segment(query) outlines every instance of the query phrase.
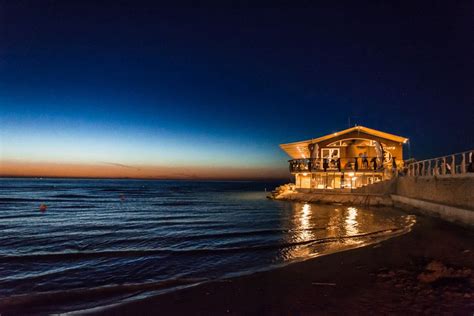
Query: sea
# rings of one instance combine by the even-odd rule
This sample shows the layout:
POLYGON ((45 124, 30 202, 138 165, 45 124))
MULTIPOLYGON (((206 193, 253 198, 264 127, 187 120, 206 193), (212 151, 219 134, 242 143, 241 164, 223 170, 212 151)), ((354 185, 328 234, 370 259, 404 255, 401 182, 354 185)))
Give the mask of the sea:
POLYGON ((408 232, 414 222, 414 217, 393 208, 375 208, 341 205, 321 205, 272 200, 267 198, 268 193, 281 182, 164 181, 136 180, 44 179, 5 179, 0 179, 0 314, 10 312, 35 314, 76 313, 105 310, 110 307, 213 281, 220 280, 277 268, 320 256, 373 244, 408 232))

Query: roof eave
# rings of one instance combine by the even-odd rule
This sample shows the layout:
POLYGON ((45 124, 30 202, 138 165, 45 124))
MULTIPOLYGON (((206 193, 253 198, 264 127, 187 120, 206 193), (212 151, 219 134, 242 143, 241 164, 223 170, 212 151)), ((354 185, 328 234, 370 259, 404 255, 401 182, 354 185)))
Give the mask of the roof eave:
POLYGON ((338 136, 349 133, 356 130, 372 135, 387 139, 401 143, 405 143, 409 139, 404 137, 384 132, 379 131, 362 126, 356 126, 351 128, 330 134, 317 138, 306 140, 289 143, 280 144, 279 146, 283 149, 282 145, 283 146, 291 146, 307 144, 314 143, 318 143, 325 140, 338 136))

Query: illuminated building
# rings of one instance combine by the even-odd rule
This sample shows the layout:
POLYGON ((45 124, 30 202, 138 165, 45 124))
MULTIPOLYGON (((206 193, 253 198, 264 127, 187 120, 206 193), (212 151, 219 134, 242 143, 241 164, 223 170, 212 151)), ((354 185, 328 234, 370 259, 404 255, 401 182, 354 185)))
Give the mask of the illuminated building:
POLYGON ((402 137, 361 126, 357 126, 314 139, 279 145, 292 158, 289 162, 290 171, 295 177, 296 188, 321 189, 343 189, 359 187, 392 178, 403 166, 403 144, 409 142, 407 138, 402 137))

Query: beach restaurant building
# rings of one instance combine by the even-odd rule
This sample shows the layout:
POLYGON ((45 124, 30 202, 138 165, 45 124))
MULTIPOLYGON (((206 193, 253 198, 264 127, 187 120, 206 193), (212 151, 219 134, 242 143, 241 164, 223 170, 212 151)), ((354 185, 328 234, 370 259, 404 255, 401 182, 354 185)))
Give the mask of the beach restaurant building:
POLYGON ((351 128, 317 138, 279 145, 292 158, 289 162, 289 170, 295 177, 295 184, 297 188, 317 189, 344 189, 360 187, 392 178, 398 172, 403 168, 403 144, 407 143, 407 138, 360 126, 356 126, 351 128))

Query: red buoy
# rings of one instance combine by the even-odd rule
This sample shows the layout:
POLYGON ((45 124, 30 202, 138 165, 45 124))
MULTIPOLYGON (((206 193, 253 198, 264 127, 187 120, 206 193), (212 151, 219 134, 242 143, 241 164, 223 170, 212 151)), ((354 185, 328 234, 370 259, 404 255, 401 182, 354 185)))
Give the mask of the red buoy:
POLYGON ((39 210, 44 213, 47 209, 47 205, 43 204, 41 204, 39 210))

